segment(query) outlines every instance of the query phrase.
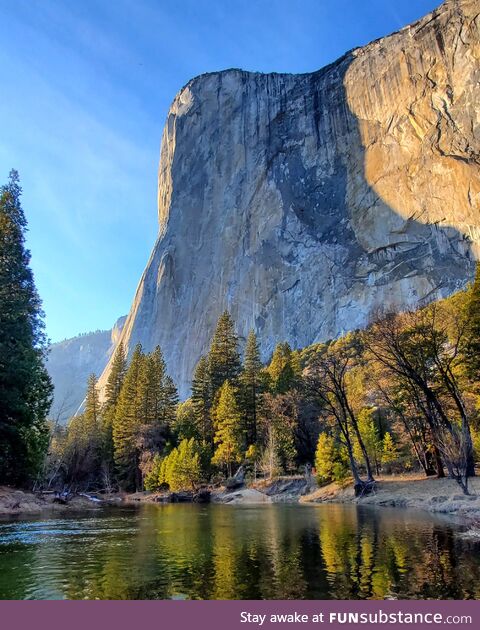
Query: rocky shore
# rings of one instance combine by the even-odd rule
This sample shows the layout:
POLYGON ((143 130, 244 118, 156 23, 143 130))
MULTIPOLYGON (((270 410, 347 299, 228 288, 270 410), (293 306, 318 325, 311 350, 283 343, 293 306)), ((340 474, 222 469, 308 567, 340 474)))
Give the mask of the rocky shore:
POLYGON ((102 506, 103 501, 97 499, 84 494, 77 494, 70 497, 66 500, 59 498, 53 493, 35 493, 9 487, 5 486, 0 486, 0 516, 11 516, 27 514, 34 514, 46 512, 59 512, 89 509, 97 509, 102 506))
POLYGON ((142 503, 178 503, 183 502, 246 505, 285 503, 315 504, 322 503, 351 503, 363 505, 382 506, 425 510, 431 512, 449 514, 475 519, 480 518, 480 476, 469 480, 470 496, 463 495, 455 481, 448 479, 427 478, 415 474, 378 477, 374 494, 355 499, 352 484, 348 484, 343 487, 333 484, 318 487, 314 478, 308 479, 301 476, 283 477, 270 481, 262 480, 232 489, 221 487, 203 489, 196 492, 169 492, 99 495, 74 495, 65 503, 58 502, 53 494, 38 494, 0 486, 0 515, 11 516, 19 514, 31 514, 49 511, 69 511, 92 509, 110 505, 132 505, 142 503))
POLYGON ((469 517, 480 517, 480 477, 476 477, 469 480, 470 495, 464 495, 456 482, 451 479, 426 478, 419 475, 400 475, 379 477, 376 484, 375 492, 359 499, 355 498, 351 484, 343 488, 334 483, 319 488, 298 500, 302 503, 324 503, 328 502, 343 503, 357 503, 363 505, 368 505, 418 509, 439 513, 452 514, 469 517))

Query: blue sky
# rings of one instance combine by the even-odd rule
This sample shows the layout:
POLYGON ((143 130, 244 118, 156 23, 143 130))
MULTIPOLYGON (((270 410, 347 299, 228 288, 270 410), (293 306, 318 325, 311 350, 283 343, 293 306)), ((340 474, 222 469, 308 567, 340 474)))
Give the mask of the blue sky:
POLYGON ((0 180, 3 184, 11 167, 19 170, 24 192, 23 203, 29 223, 28 239, 37 286, 44 303, 48 336, 54 341, 86 331, 111 328, 117 317, 127 312, 157 233, 156 184, 161 134, 167 110, 176 92, 191 78, 200 73, 234 67, 255 71, 304 72, 318 69, 350 49, 387 34, 424 15, 438 5, 440 0, 163 0, 0 0, 0 180))

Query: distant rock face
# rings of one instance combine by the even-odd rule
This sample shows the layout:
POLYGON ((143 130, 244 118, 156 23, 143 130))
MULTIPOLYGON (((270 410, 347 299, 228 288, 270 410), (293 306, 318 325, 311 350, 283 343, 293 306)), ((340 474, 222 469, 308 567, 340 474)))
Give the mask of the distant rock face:
MULTIPOLYGON (((121 337, 130 351, 138 341, 148 350, 160 343, 170 371, 185 398, 196 361, 207 349, 216 320, 226 307, 231 311, 243 338, 251 327, 258 333, 265 359, 280 339, 296 347, 331 338, 367 323, 376 313, 416 306, 429 299, 445 296, 464 285, 473 274, 480 234, 480 6, 478 0, 448 0, 441 7, 413 25, 352 52, 318 72, 298 75, 253 73, 231 70, 199 76, 179 92, 170 109, 163 134, 158 185, 159 237, 143 275, 121 337)), ((100 380, 103 386, 110 366, 100 380)))
POLYGON ((114 349, 120 338, 122 329, 126 319, 126 315, 118 319, 111 331, 98 331, 81 335, 64 341, 52 344, 47 362, 47 368, 54 385, 54 400, 50 414, 51 418, 63 424, 81 407, 85 395, 88 376, 92 373, 100 375, 104 369, 114 349))

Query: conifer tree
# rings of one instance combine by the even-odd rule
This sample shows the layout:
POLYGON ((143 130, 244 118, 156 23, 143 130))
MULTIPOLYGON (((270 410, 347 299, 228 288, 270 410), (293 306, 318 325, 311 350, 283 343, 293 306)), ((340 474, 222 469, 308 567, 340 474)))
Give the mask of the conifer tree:
POLYGON ((229 312, 225 311, 219 318, 213 337, 208 357, 208 362, 213 396, 217 392, 226 380, 229 380, 231 384, 235 383, 241 368, 240 358, 238 350, 238 339, 236 334, 233 320, 229 312))
POLYGON ((97 379, 96 375, 92 373, 89 377, 87 383, 87 390, 85 402, 85 409, 84 414, 87 427, 93 432, 97 432, 100 424, 100 406, 99 397, 97 389, 97 379))
POLYGON ((84 412, 71 420, 69 427, 69 436, 70 460, 68 464, 69 470, 69 482, 74 483, 82 483, 88 486, 98 480, 100 469, 100 463, 102 454, 100 402, 97 387, 97 379, 94 373, 88 377, 84 412))
POLYGON ((139 455, 136 440, 143 419, 144 405, 142 405, 142 395, 145 390, 145 356, 142 350, 141 344, 137 344, 133 353, 131 362, 126 374, 116 409, 113 425, 114 458, 117 469, 119 484, 125 490, 139 489, 141 485, 139 469, 139 455))
POLYGON ((257 439, 257 421, 259 398, 262 388, 262 382, 261 377, 262 365, 260 357, 260 352, 256 336, 252 329, 247 338, 243 367, 243 370, 240 377, 242 410, 245 417, 245 423, 247 444, 252 445, 256 443, 257 439))
POLYGON ((211 417, 212 395, 212 389, 208 361, 206 357, 202 356, 196 366, 192 383, 192 394, 191 398, 195 416, 195 422, 198 434, 203 444, 213 444, 213 429, 211 417))
POLYGON ((227 379, 219 391, 218 404, 215 411, 215 429, 214 442, 217 446, 212 460, 212 464, 220 466, 225 465, 230 477, 232 473, 232 465, 242 461, 242 452, 243 438, 241 424, 241 414, 236 401, 234 389, 227 379))
POLYGON ((110 485, 114 466, 113 424, 117 405, 127 369, 127 363, 125 349, 122 341, 120 342, 116 350, 113 358, 111 370, 109 374, 105 388, 105 401, 102 410, 102 465, 107 484, 110 485))
POLYGON ((292 358, 292 351, 290 346, 287 342, 277 344, 270 363, 267 370, 271 380, 273 393, 286 393, 293 385, 295 381, 295 373, 292 358))
POLYGON ((476 275, 473 283, 469 290, 469 295, 466 307, 466 311, 467 323, 465 333, 465 340, 463 346, 463 356, 467 374, 472 381, 480 382, 480 265, 477 265, 476 275))
POLYGON ((162 390, 163 420, 167 427, 172 428, 175 424, 177 408, 179 401, 178 392, 173 380, 169 375, 166 375, 163 383, 162 390))
POLYGON ((110 373, 109 374, 105 388, 105 408, 108 409, 116 406, 127 370, 127 363, 125 349, 122 341, 120 342, 115 352, 110 373))
POLYGON ((144 368, 145 372, 140 395, 143 407, 142 412, 142 420, 144 424, 161 423, 166 423, 165 413, 166 377, 166 372, 165 364, 162 352, 158 345, 153 352, 147 355, 144 359, 144 368))
POLYGON ((25 247, 26 219, 20 202, 21 192, 18 173, 12 169, 7 184, 0 189, 0 483, 22 483, 33 477, 41 467, 48 444, 48 429, 45 418, 51 406, 53 389, 50 379, 44 365, 46 342, 41 305, 30 266, 30 253, 25 247))

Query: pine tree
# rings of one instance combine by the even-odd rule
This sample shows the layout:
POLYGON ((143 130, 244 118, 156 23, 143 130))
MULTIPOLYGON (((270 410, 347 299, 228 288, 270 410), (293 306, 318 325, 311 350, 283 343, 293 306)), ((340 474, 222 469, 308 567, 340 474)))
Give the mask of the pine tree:
POLYGON ((176 418, 177 408, 179 401, 178 392, 173 380, 168 374, 164 379, 162 391, 163 419, 166 426, 170 428, 174 426, 176 418))
POLYGON ((272 386, 273 393, 285 393, 294 386, 295 378, 295 374, 292 355, 292 350, 287 342, 277 344, 270 363, 267 370, 271 380, 272 386))
POLYGON ((262 388, 262 381, 261 377, 262 367, 260 356, 260 352, 256 336, 252 329, 247 338, 243 367, 243 370, 240 377, 242 411, 245 417, 245 424, 247 444, 254 445, 257 440, 257 421, 259 398, 262 388))
POLYGON ((102 466, 105 477, 106 485, 110 487, 114 466, 113 424, 117 405, 127 370, 127 363, 125 349, 122 341, 120 342, 115 352, 112 363, 111 370, 109 374, 105 388, 105 401, 102 410, 102 466))
POLYGON ((158 345, 154 351, 145 357, 145 377, 142 383, 143 388, 140 394, 142 401, 142 420, 144 424, 161 423, 166 423, 165 414, 165 393, 166 370, 165 363, 161 349, 158 345))
POLYGON ((127 363, 125 349, 122 341, 120 342, 115 352, 113 359, 111 368, 105 388, 105 408, 108 409, 116 406, 127 370, 127 363))
POLYGON ((87 386, 87 391, 85 403, 85 409, 83 415, 83 420, 88 441, 89 458, 91 462, 92 473, 92 477, 98 477, 102 453, 101 416, 101 406, 99 400, 99 396, 97 388, 97 379, 95 374, 91 374, 88 379, 87 386))
POLYGON ((67 471, 66 477, 69 484, 81 485, 86 488, 92 485, 96 486, 99 479, 102 454, 101 409, 97 387, 97 377, 92 373, 88 378, 84 412, 73 417, 68 424, 66 442, 64 452, 64 461, 67 471))
POLYGON ((120 486, 126 490, 139 489, 141 485, 139 466, 139 454, 137 444, 138 432, 143 420, 144 405, 142 403, 142 395, 145 389, 145 356, 142 350, 141 344, 137 344, 133 353, 130 365, 127 371, 116 409, 113 425, 114 458, 117 470, 120 486))
POLYGON ((233 319, 227 310, 219 318, 213 337, 208 357, 209 372, 212 385, 212 392, 214 396, 227 379, 234 385, 240 372, 241 367, 240 358, 238 350, 238 339, 236 334, 233 319))
POLYGON ((46 342, 41 305, 30 266, 30 253, 25 247, 26 219, 20 202, 21 192, 18 173, 12 169, 7 184, 0 189, 0 483, 22 483, 33 477, 41 467, 48 444, 48 429, 45 419, 51 405, 53 388, 44 364, 46 342))
POLYGON ((207 357, 202 356, 199 361, 195 369, 192 384, 192 395, 191 397, 195 415, 195 421, 198 434, 203 444, 213 444, 213 429, 211 417, 212 395, 212 388, 207 357))
POLYGON ((466 309, 467 324, 465 331, 465 340, 463 346, 463 358, 467 374, 472 381, 480 382, 480 263, 477 267, 475 278, 473 283, 469 290, 469 294, 466 309))
POLYGON ((222 386, 219 393, 218 402, 215 412, 215 431, 214 442, 217 446, 211 463, 219 466, 226 465, 229 477, 232 473, 232 465, 242 461, 242 450, 243 438, 241 426, 241 414, 236 401, 234 389, 228 380, 222 386))
POLYGON ((93 432, 97 432, 100 424, 100 405, 97 387, 97 379, 96 375, 92 373, 89 377, 87 383, 87 389, 84 414, 87 425, 93 432))

